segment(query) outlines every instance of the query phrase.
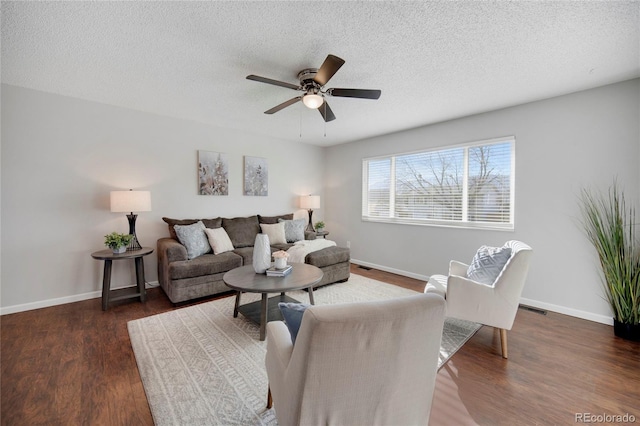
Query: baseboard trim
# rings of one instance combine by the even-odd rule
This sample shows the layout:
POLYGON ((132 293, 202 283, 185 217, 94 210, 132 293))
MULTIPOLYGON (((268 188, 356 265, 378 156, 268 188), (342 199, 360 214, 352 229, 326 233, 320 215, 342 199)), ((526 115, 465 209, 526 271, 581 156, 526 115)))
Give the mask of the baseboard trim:
POLYGON ((613 326, 613 318, 607 316, 570 308, 526 298, 521 298, 519 303, 526 305, 574 317, 613 326))
POLYGON ((364 266, 395 274, 405 276, 407 277, 425 281, 425 285, 428 280, 429 276, 423 275, 401 270, 380 265, 355 259, 351 259, 351 263, 358 265, 364 266))
MULTIPOLYGON (((90 292, 76 295, 44 300, 35 302, 4 307, 0 307, 0 316, 27 311, 65 304, 97 298, 102 298, 102 290, 90 292)), ((160 286, 157 280, 151 282, 147 282, 145 286, 147 289, 160 286)), ((123 288, 132 287, 133 286, 122 286, 111 288, 115 290, 123 288)))
MULTIPOLYGON (((76 295, 57 298, 23 304, 4 307, 0 307, 0 316, 65 304, 102 297, 101 291, 95 291, 76 295)), ((578 318, 613 326, 613 318, 607 316, 561 306, 526 298, 521 298, 520 303, 526 305, 578 318)), ((405 271, 355 259, 351 259, 351 263, 376 269, 427 282, 429 277, 425 275, 405 271)), ((146 289, 153 288, 160 286, 158 281, 146 282, 146 289)), ((125 288, 129 286, 114 287, 113 289, 125 288)))
MULTIPOLYGON (((521 298, 519 303, 526 305, 578 318, 613 326, 613 318, 607 316, 570 308, 548 303, 526 298, 521 298)), ((351 263, 376 269, 416 279, 425 281, 425 285, 428 280, 429 276, 423 275, 388 267, 355 259, 351 259, 351 263)))

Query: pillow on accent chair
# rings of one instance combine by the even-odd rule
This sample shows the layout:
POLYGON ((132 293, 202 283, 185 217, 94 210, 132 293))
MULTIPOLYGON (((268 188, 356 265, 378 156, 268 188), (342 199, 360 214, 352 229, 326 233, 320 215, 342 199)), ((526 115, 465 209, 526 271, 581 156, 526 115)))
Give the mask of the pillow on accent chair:
POLYGON ((283 317, 285 323, 291 335, 292 343, 296 344, 295 343, 296 338, 300 327, 303 315, 306 309, 312 305, 300 303, 289 303, 279 302, 278 307, 283 317))
POLYGON ((509 259, 511 255, 512 251, 510 247, 497 247, 481 246, 475 255, 467 271, 467 278, 477 282, 489 285, 493 284, 509 259))
POLYGON ((279 219, 279 222, 284 223, 286 243, 292 243, 306 239, 305 238, 305 230, 306 220, 304 219, 287 220, 279 219))
POLYGON ((192 259, 212 251, 204 231, 206 228, 202 221, 199 221, 190 225, 175 225, 174 228, 180 243, 186 247, 188 259, 192 259))
POLYGON ((207 236, 208 241, 215 255, 225 252, 234 250, 233 245, 227 233, 224 228, 209 229, 208 228, 204 230, 207 236))
POLYGON ((284 223, 281 222, 276 224, 260 224, 261 229, 262 233, 268 235, 269 239, 269 244, 286 244, 285 229, 284 223))

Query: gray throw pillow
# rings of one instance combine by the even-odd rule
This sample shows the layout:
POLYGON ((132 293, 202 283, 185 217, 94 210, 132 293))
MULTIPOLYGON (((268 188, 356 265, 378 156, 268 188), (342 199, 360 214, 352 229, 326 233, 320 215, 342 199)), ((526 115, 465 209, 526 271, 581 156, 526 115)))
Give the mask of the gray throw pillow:
POLYGON ((512 252, 511 248, 507 247, 497 247, 481 246, 475 255, 467 271, 467 278, 477 282, 489 285, 493 284, 509 259, 512 252))
POLYGON ((214 229, 222 226, 222 218, 218 217, 213 219, 175 219, 164 217, 161 219, 168 224, 168 227, 171 238, 178 240, 174 227, 176 225, 188 225, 193 224, 201 220, 205 226, 205 227, 214 229))
POLYGON ((211 251, 211 248, 204 230, 205 230, 205 226, 201 220, 191 225, 175 225, 174 229, 180 243, 184 245, 187 251, 187 255, 189 259, 192 259, 207 253, 211 251))
POLYGON ((292 243, 306 239, 305 238, 305 228, 306 220, 304 219, 287 220, 279 219, 279 222, 284 222, 285 230, 285 236, 287 243, 292 243))

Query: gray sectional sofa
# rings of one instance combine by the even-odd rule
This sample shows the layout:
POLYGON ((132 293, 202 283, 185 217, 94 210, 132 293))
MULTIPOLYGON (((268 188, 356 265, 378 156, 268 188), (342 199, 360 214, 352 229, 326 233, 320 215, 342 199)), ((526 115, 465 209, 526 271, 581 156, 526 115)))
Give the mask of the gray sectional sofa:
MULTIPOLYGON (((177 303, 229 291, 222 278, 227 271, 245 265, 253 264, 253 247, 256 235, 261 232, 260 224, 276 224, 279 219, 292 220, 293 214, 266 217, 258 215, 247 217, 203 219, 178 219, 162 218, 168 224, 170 237, 157 240, 158 272, 159 283, 171 301, 177 303), (190 225, 200 221, 208 228, 224 228, 234 247, 232 251, 216 254, 212 252, 188 259, 186 247, 180 242, 175 230, 174 225, 190 225)), ((324 273, 323 278, 315 287, 348 280, 350 273, 350 249, 335 246, 322 249, 308 254, 305 258, 305 263, 319 267, 324 273)), ((289 248, 294 244, 271 244, 272 252, 289 248)), ((305 239, 315 238, 315 233, 305 233, 305 239)))

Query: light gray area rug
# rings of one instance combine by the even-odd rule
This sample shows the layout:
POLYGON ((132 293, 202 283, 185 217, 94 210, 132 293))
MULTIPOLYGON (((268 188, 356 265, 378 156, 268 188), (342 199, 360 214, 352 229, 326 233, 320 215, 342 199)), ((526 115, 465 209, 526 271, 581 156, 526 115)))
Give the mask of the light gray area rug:
MULTIPOLYGON (((234 297, 229 297, 128 322, 128 329, 140 374, 155 424, 162 425, 277 425, 274 410, 266 410, 267 378, 264 364, 267 341, 259 342, 259 327, 241 315, 233 319, 234 297)), ((414 295, 413 291, 353 274, 348 282, 322 287, 314 292, 316 305, 390 299, 414 295)), ((440 367, 480 328, 479 324, 447 318, 445 322, 439 363, 440 367)), ((308 293, 301 291, 286 293, 301 302, 308 303, 308 293)), ((242 294, 242 304, 260 299, 260 294, 242 294)))

